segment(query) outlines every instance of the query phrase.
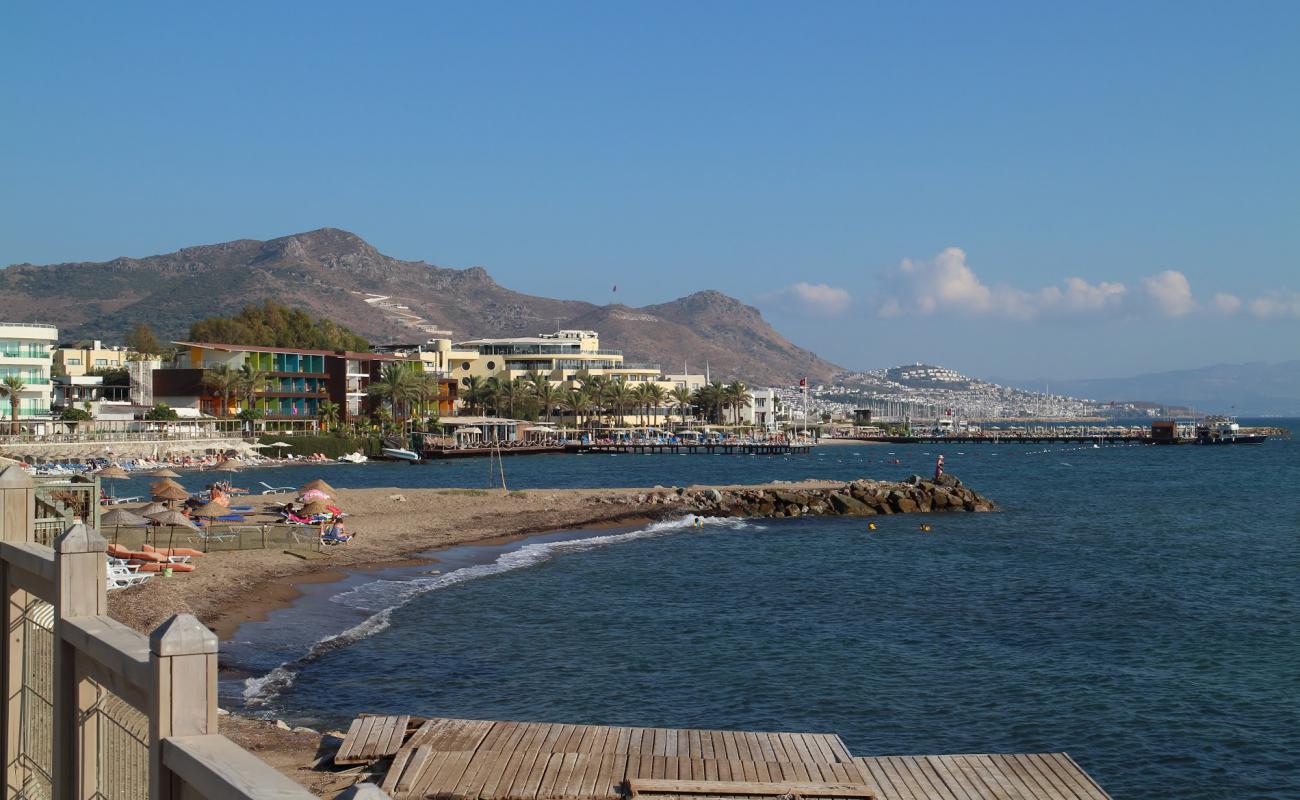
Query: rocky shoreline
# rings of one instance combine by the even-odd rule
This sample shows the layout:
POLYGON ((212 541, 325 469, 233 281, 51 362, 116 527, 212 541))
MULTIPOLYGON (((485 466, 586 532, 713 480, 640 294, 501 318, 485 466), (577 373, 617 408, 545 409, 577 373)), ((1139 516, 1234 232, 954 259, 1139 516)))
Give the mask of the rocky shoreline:
POLYGON ((934 481, 914 475, 905 482, 887 482, 862 479, 833 486, 820 483, 810 486, 793 483, 750 487, 660 487, 648 492, 603 498, 599 502, 617 505, 661 507, 705 516, 761 518, 783 518, 803 516, 870 516, 912 513, 953 512, 987 512, 997 509, 993 501, 964 486, 956 476, 945 475, 934 481))

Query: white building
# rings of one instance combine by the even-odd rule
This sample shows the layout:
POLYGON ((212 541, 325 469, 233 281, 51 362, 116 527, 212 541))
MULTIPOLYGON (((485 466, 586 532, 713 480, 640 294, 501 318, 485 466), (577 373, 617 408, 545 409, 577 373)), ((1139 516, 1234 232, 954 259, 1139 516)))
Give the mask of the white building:
MULTIPOLYGON (((0 383, 8 376, 22 381, 24 387, 18 394, 18 423, 47 421, 51 419, 51 394, 52 350, 58 339, 58 331, 54 326, 28 323, 0 323, 0 383)), ((0 418, 11 419, 12 407, 10 398, 6 395, 0 402, 0 418)), ((43 424, 32 427, 43 430, 43 424)))
POLYGON ((750 403, 742 409, 742 419, 745 424, 752 425, 762 431, 773 433, 778 430, 777 418, 778 402, 776 390, 771 388, 763 389, 750 389, 752 399, 750 403))

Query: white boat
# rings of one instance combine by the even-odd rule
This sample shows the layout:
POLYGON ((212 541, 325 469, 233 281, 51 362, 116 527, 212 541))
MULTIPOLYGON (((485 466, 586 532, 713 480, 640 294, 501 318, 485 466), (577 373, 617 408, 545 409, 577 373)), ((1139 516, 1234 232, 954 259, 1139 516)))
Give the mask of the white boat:
POLYGON ((384 456, 389 458, 414 462, 419 461, 420 457, 417 453, 411 450, 402 448, 392 448, 384 447, 381 452, 384 456))
POLYGON ((366 463, 369 459, 359 451, 353 453, 339 456, 338 460, 342 462, 357 464, 366 463))

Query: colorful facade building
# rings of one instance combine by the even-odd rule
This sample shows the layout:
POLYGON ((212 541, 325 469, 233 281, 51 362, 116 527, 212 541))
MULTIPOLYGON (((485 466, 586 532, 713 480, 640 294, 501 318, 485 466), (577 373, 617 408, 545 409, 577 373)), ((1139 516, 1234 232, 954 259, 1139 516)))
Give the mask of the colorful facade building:
POLYGON ((94 371, 112 369, 126 369, 129 352, 127 348, 119 346, 106 346, 99 340, 88 341, 60 344, 53 352, 53 360, 56 370, 64 376, 72 378, 82 377, 94 371))
MULTIPOLYGON (((390 354, 267 347, 213 343, 174 342, 180 348, 171 366, 154 370, 152 385, 153 401, 211 416, 236 416, 248 403, 244 391, 232 391, 226 409, 221 408, 223 399, 204 379, 206 371, 224 366, 235 374, 246 366, 263 374, 266 385, 253 395, 251 406, 268 419, 311 419, 319 415, 322 402, 330 401, 337 410, 341 422, 369 414, 376 402, 369 394, 370 383, 380 380, 385 366, 397 362, 422 375, 425 367, 419 358, 390 354)), ((454 381, 439 379, 437 395, 427 398, 430 413, 435 402, 441 414, 451 415, 456 393, 454 381)))

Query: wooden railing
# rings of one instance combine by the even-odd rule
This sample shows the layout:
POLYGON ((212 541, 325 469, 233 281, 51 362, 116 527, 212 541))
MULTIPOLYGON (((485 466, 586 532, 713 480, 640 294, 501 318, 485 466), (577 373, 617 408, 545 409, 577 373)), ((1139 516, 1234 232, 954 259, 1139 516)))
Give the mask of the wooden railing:
MULTIPOLYGON (((156 798, 182 800, 193 798, 311 798, 310 792, 217 732, 217 637, 190 614, 174 615, 147 637, 106 616, 106 542, 95 529, 81 522, 74 523, 49 546, 35 542, 35 488, 29 475, 13 465, 0 470, 0 609, 5 633, 0 656, 4 693, 0 701, 0 751, 5 759, 0 774, 0 798, 48 798, 67 800, 156 798)), ((374 786, 357 786, 345 797, 384 797, 374 786)))

